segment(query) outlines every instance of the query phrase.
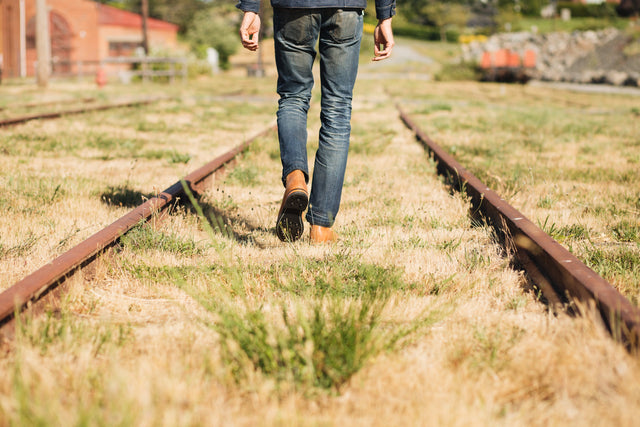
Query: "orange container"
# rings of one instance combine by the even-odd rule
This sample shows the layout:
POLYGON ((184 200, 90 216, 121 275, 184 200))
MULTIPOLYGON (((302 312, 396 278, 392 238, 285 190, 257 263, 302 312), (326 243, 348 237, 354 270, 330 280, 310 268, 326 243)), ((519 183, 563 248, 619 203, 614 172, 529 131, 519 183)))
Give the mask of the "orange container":
POLYGON ((480 66, 483 69, 487 69, 491 68, 492 63, 491 65, 492 60, 491 57, 491 53, 487 51, 485 51, 482 56, 480 66))
POLYGON ((536 64, 536 52, 532 50, 526 50, 524 53, 524 57, 523 64, 525 68, 535 68, 536 64))
POLYGON ((502 67, 506 67, 508 65, 509 51, 510 50, 505 49, 501 49, 497 51, 496 51, 494 55, 494 63, 493 65, 498 68, 502 67))

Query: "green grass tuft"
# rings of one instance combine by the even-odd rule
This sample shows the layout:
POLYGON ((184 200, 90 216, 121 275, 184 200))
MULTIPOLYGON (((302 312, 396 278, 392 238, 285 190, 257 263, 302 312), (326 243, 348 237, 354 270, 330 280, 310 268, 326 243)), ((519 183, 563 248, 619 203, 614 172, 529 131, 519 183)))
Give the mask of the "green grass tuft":
POLYGON ((39 349, 42 355, 48 351, 58 351, 62 348, 67 350, 75 348, 80 343, 85 344, 90 343, 93 355, 98 356, 107 345, 113 345, 119 347, 125 344, 130 337, 130 326, 122 324, 113 325, 101 322, 94 323, 84 321, 65 309, 58 311, 47 311, 44 316, 34 317, 30 315, 20 315, 16 317, 16 340, 39 349))
POLYGON ((614 236, 618 241, 623 242, 631 242, 640 243, 640 222, 636 221, 622 220, 612 227, 611 226, 611 231, 614 236))
POLYGON ((34 234, 35 233, 30 232, 21 240, 17 243, 10 246, 6 246, 0 241, 0 259, 7 257, 21 257, 29 253, 29 251, 33 248, 40 238, 34 234))
POLYGON ((360 297, 383 291, 410 291, 420 288, 417 284, 406 283, 403 278, 403 270, 397 266, 385 267, 373 264, 362 263, 348 256, 339 254, 320 260, 300 260, 271 267, 268 273, 272 286, 276 289, 283 289, 296 295, 305 296, 360 297))
POLYGON ((123 267, 135 278, 145 283, 155 284, 172 283, 180 283, 198 278, 210 282, 219 280, 219 269, 214 266, 204 265, 200 266, 170 266, 164 265, 158 266, 126 262, 123 267))
POLYGON ((125 247, 138 251, 156 250, 178 254, 185 256, 193 256, 202 253, 203 249, 197 245, 196 241, 182 238, 174 234, 167 234, 156 230, 146 224, 142 224, 132 229, 120 238, 120 243, 125 247))
POLYGON ((246 164, 242 164, 235 167, 229 174, 226 180, 226 182, 230 184, 234 184, 247 187, 252 187, 258 185, 260 182, 260 172, 256 165, 246 164))
POLYGON ((581 240, 582 239, 588 240, 590 236, 590 230, 582 224, 574 224, 562 226, 558 226, 555 222, 549 222, 550 217, 548 215, 542 224, 538 224, 541 229, 554 239, 560 242, 581 240))
MULTIPOLYGON (((385 325, 380 318, 388 299, 382 292, 365 296, 359 300, 323 299, 311 304, 308 311, 298 308, 294 314, 283 304, 281 308, 279 327, 269 320, 262 307, 255 309, 249 309, 242 313, 230 307, 224 307, 219 313, 220 321, 213 326, 222 338, 222 357, 236 381, 244 381, 249 371, 258 370, 263 374, 276 380, 278 384, 292 384, 296 388, 306 389, 310 388, 331 389, 339 392, 341 387, 373 357, 381 352, 394 349, 399 341, 425 323, 423 319, 403 325, 385 325)), ((428 323, 435 321, 435 317, 428 317, 428 323)))
POLYGON ((433 102, 426 107, 422 109, 415 111, 415 114, 430 114, 434 112, 441 111, 452 111, 452 107, 449 103, 439 102, 433 102))

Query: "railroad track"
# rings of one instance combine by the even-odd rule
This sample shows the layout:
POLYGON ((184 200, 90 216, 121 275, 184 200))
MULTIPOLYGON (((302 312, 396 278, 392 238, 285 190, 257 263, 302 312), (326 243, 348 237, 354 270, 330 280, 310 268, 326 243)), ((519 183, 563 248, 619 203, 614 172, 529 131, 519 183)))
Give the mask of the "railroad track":
POLYGON ((479 215, 495 229, 503 244, 509 251, 513 251, 522 267, 552 305, 569 304, 577 311, 593 307, 598 310, 613 337, 621 341, 629 348, 638 348, 640 343, 640 310, 636 307, 611 285, 513 207, 466 169, 418 128, 406 113, 398 106, 401 119, 414 134, 416 138, 432 156, 437 163, 437 171, 455 188, 460 191, 465 191, 470 198, 474 214, 479 215))
MULTIPOLYGON (((94 103, 97 99, 93 97, 87 97, 82 99, 72 100, 63 100, 40 102, 35 102, 22 104, 18 104, 12 105, 12 109, 20 109, 42 107, 54 105, 57 105, 70 102, 75 102, 83 104, 94 103)), ((0 107, 0 111, 4 111, 8 108, 4 107, 0 107)))
POLYGON ((65 281, 68 277, 93 260, 111 246, 118 242, 119 238, 137 225, 148 220, 154 215, 170 207, 189 191, 201 195, 211 178, 234 162, 239 154, 246 150, 253 141, 276 129, 273 125, 182 178, 166 189, 79 244, 18 282, 0 294, 0 338, 10 338, 13 334, 15 315, 26 308, 38 303, 47 295, 65 281))
MULTIPOLYGON (((550 304, 555 308, 562 306, 577 311, 594 307, 598 310, 613 337, 622 342, 630 349, 637 349, 640 339, 640 310, 623 297, 615 288, 595 273, 492 190, 482 183, 419 129, 398 105, 400 118, 437 162, 437 171, 447 179, 452 186, 469 194, 474 211, 495 228, 504 246, 510 251, 535 285, 539 287, 550 304)), ((0 295, 0 336, 11 337, 15 314, 30 306, 38 304, 69 276, 90 262, 118 241, 120 237, 138 224, 151 218, 154 214, 167 208, 186 193, 186 189, 199 194, 204 190, 209 179, 229 165, 256 139, 273 130, 275 125, 263 131, 181 179, 157 195, 81 243, 15 284, 0 295)))
MULTIPOLYGON (((40 113, 11 118, 0 120, 0 128, 12 126, 28 122, 28 121, 60 118, 61 117, 71 115, 81 114, 89 112, 102 111, 111 109, 131 107, 148 104, 168 99, 165 97, 155 97, 133 101, 126 101, 109 104, 87 106, 79 108, 57 111, 56 112, 40 113)), ((92 101, 83 100, 82 102, 87 103, 92 101)))

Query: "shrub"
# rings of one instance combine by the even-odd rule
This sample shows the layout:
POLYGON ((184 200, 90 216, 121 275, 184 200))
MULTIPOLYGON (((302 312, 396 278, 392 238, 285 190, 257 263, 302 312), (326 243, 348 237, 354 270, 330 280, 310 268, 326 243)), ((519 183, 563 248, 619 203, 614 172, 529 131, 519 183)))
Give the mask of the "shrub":
POLYGON ((435 79, 438 81, 452 81, 475 80, 480 80, 481 76, 481 70, 475 64, 464 62, 460 63, 444 65, 440 71, 436 74, 435 79))
MULTIPOLYGON (((441 41, 441 35, 439 29, 435 27, 406 23, 396 24, 394 23, 393 31, 395 35, 407 37, 421 40, 434 41, 441 41)), ((457 42, 460 35, 460 31, 450 29, 446 31, 446 40, 452 42, 457 42)))
POLYGON ((229 68, 229 57, 237 51, 239 44, 236 28, 232 19, 227 15, 218 10, 212 8, 197 13, 194 17, 193 22, 186 35, 187 40, 190 42, 192 49, 198 58, 206 58, 206 52, 207 48, 212 47, 218 51, 220 68, 225 69, 229 68))
POLYGON ((605 18, 611 18, 616 16, 615 6, 606 2, 599 4, 588 4, 568 2, 558 2, 556 10, 569 9, 572 17, 582 17, 605 18))

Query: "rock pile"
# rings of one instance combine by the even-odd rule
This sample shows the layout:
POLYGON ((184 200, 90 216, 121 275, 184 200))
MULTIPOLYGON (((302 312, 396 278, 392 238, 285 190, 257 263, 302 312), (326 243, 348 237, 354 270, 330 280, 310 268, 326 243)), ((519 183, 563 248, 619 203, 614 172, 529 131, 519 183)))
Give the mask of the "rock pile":
POLYGON ((640 53, 632 53, 638 49, 625 49, 633 41, 624 32, 612 28, 603 30, 568 33, 553 33, 541 35, 527 32, 493 34, 485 43, 475 42, 463 45, 463 61, 479 63, 484 52, 494 52, 500 49, 508 49, 523 56, 525 51, 530 50, 536 52, 536 68, 529 71, 531 78, 548 81, 559 81, 581 83, 603 83, 621 86, 640 86, 640 53))

